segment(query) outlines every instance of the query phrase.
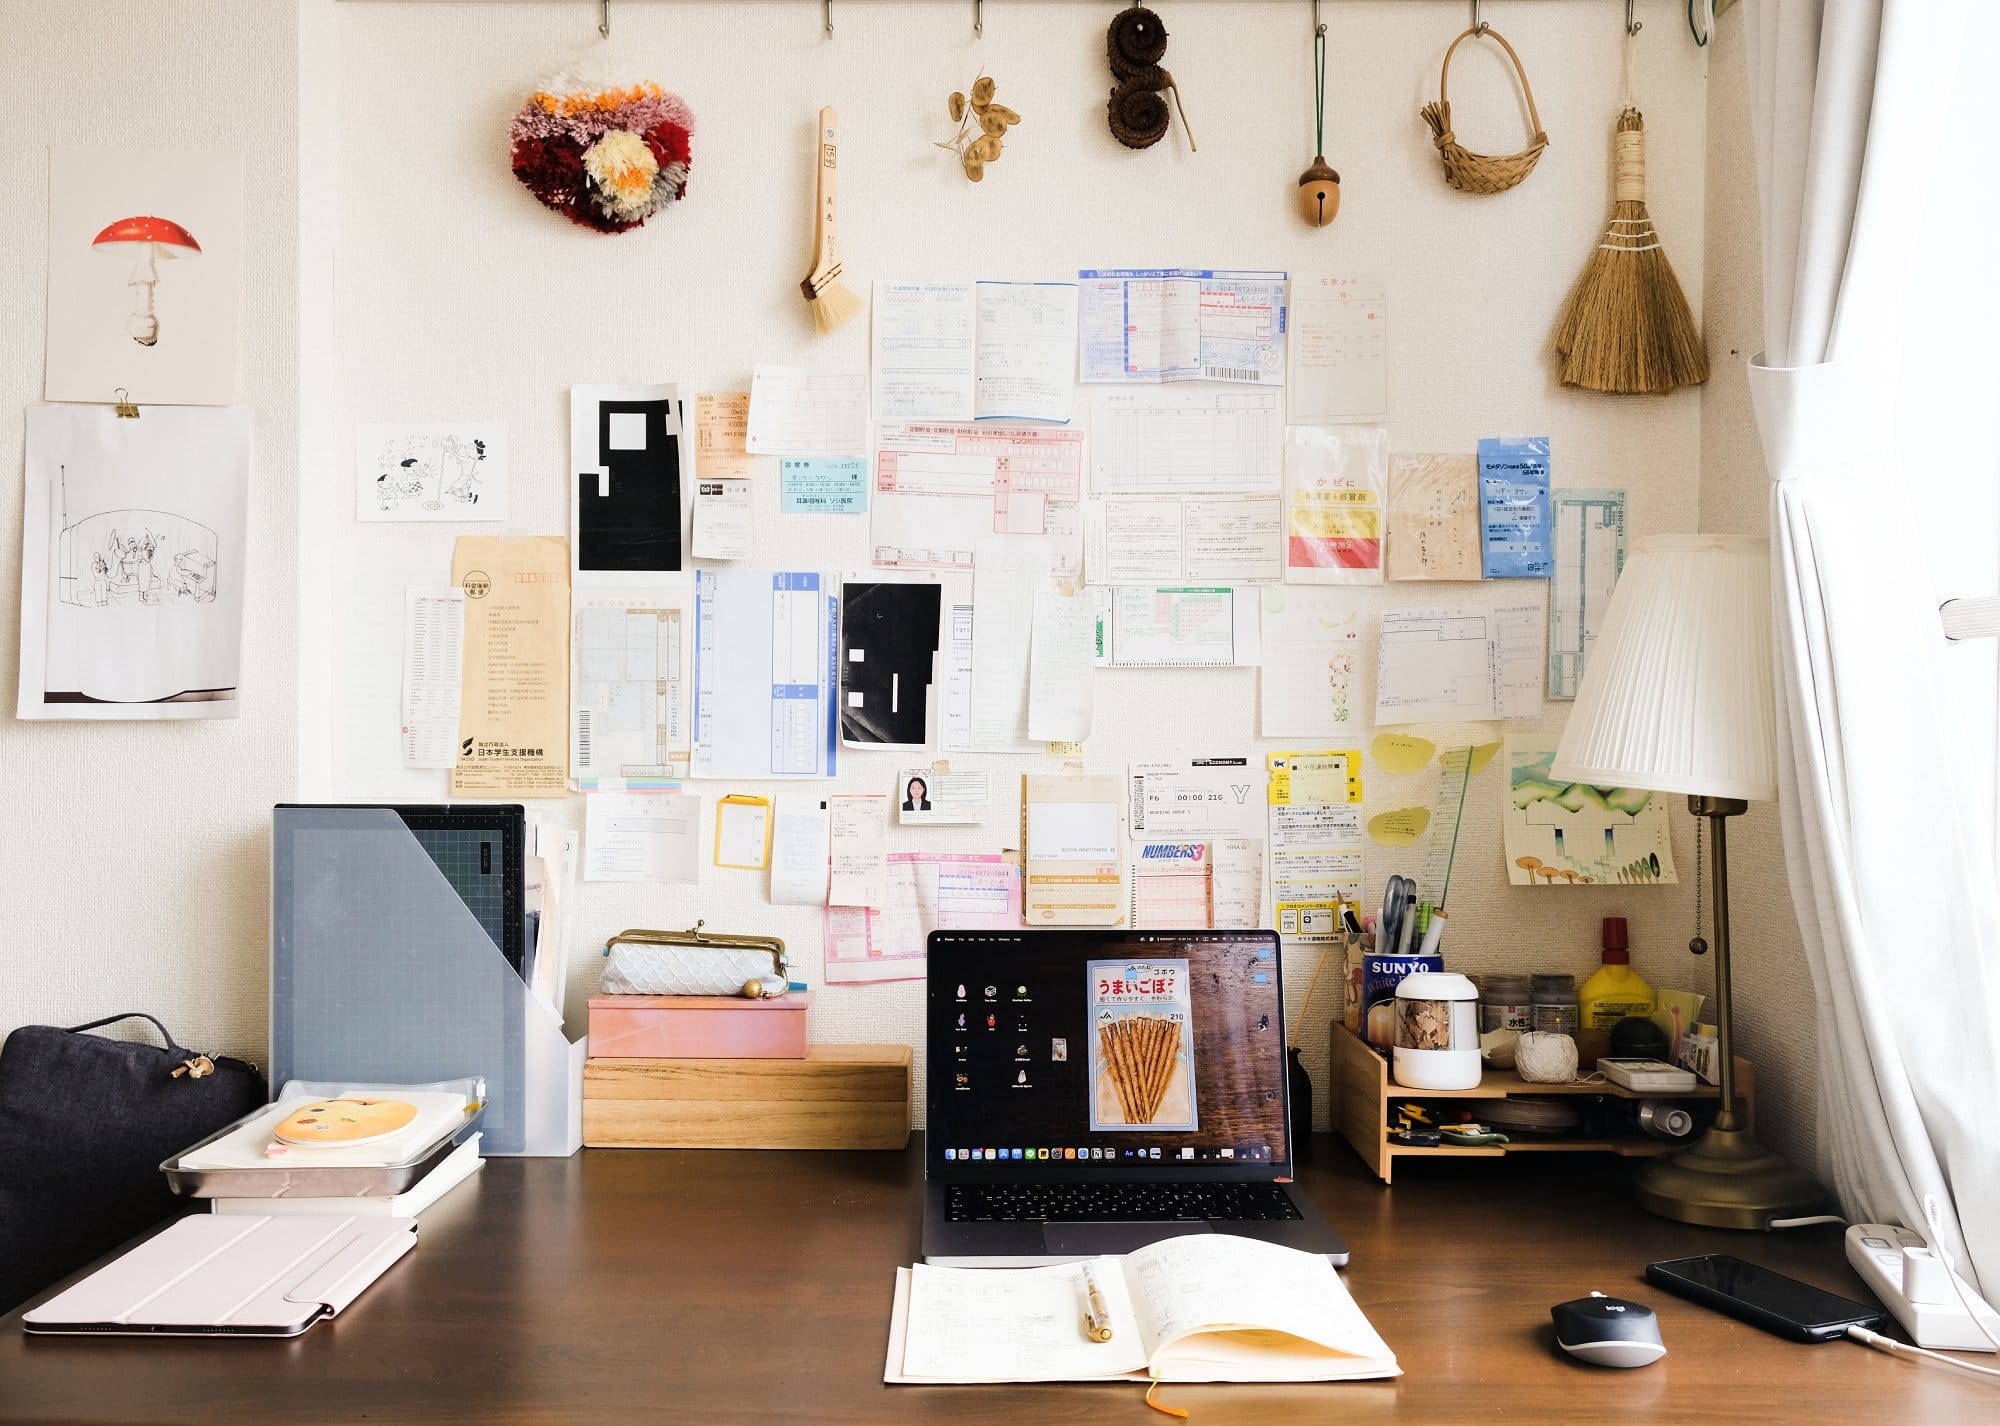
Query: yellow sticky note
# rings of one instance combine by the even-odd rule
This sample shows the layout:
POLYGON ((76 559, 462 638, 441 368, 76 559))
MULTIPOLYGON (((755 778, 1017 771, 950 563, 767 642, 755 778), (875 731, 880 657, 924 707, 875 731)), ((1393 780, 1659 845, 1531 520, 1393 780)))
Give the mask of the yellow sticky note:
POLYGON ((1429 809, 1422 807, 1412 807, 1383 812, 1371 818, 1367 824, 1368 835, 1378 843, 1389 846, 1404 847, 1414 844, 1428 828, 1431 816, 1429 809))
POLYGON ((1372 749, 1375 760, 1385 771, 1393 775, 1409 775, 1421 770, 1437 750, 1432 742, 1417 736, 1404 734, 1382 734, 1375 738, 1372 749))
POLYGON ((1456 771, 1465 764, 1469 753, 1470 761, 1468 775, 1476 775, 1484 770, 1491 762, 1501 746, 1497 741, 1468 748, 1450 748, 1440 755, 1440 766, 1449 771, 1456 771))

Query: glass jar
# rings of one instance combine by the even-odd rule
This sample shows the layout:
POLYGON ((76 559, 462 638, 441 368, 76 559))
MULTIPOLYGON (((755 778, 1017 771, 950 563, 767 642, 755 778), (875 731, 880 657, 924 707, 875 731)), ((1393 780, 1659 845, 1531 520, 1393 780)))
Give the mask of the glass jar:
POLYGON ((1494 1030, 1511 1030, 1523 1033, 1533 1028, 1529 976, 1497 973, 1487 975, 1480 981, 1479 1029, 1482 1034, 1494 1030))
POLYGON ((1532 1030, 1576 1036, 1579 1022, 1578 999, 1574 975, 1568 974, 1534 974, 1530 988, 1532 1030))

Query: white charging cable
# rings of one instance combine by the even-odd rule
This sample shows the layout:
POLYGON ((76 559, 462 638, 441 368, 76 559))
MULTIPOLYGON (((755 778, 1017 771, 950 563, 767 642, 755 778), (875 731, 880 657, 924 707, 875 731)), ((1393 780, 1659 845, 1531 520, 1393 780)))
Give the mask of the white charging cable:
MULTIPOLYGON (((1846 1336, 1870 1347, 1892 1355, 1921 1358, 1958 1370, 1993 1378, 2000 1378, 2000 1369, 1970 1362, 1933 1350, 1901 1342, 1855 1324, 1846 1329, 1846 1336)), ((1926 1194, 1923 1200, 1925 1218, 1930 1229, 1932 1250, 1945 1267, 1961 1305, 1981 1333, 2000 1350, 2000 1340, 1988 1326, 1979 1309, 1985 1306, 1972 1298, 1961 1279, 1948 1252, 1942 1245, 1941 1210, 1934 1196, 1926 1194)))

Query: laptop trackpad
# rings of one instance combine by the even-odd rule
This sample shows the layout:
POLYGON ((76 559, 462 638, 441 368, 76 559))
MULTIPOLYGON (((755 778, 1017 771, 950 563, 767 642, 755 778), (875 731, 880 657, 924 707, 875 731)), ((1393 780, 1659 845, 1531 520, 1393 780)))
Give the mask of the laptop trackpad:
POLYGON ((1205 1221, 1185 1221, 1135 1222, 1123 1221, 1101 1222, 1068 1221, 1046 1222, 1043 1228, 1045 1249, 1054 1254, 1105 1255, 1124 1254, 1158 1241, 1179 1236, 1210 1233, 1214 1230, 1205 1221))

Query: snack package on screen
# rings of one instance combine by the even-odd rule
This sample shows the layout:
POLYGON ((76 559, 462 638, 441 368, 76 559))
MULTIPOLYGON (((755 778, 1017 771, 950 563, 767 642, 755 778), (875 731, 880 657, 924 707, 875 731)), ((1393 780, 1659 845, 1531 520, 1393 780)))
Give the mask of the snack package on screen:
POLYGON ((1194 1061, 1194 1034, 1187 959, 1107 960, 1088 962, 1090 1019, 1090 1121, 1092 1131, 1195 1131, 1199 1126, 1194 1061))

